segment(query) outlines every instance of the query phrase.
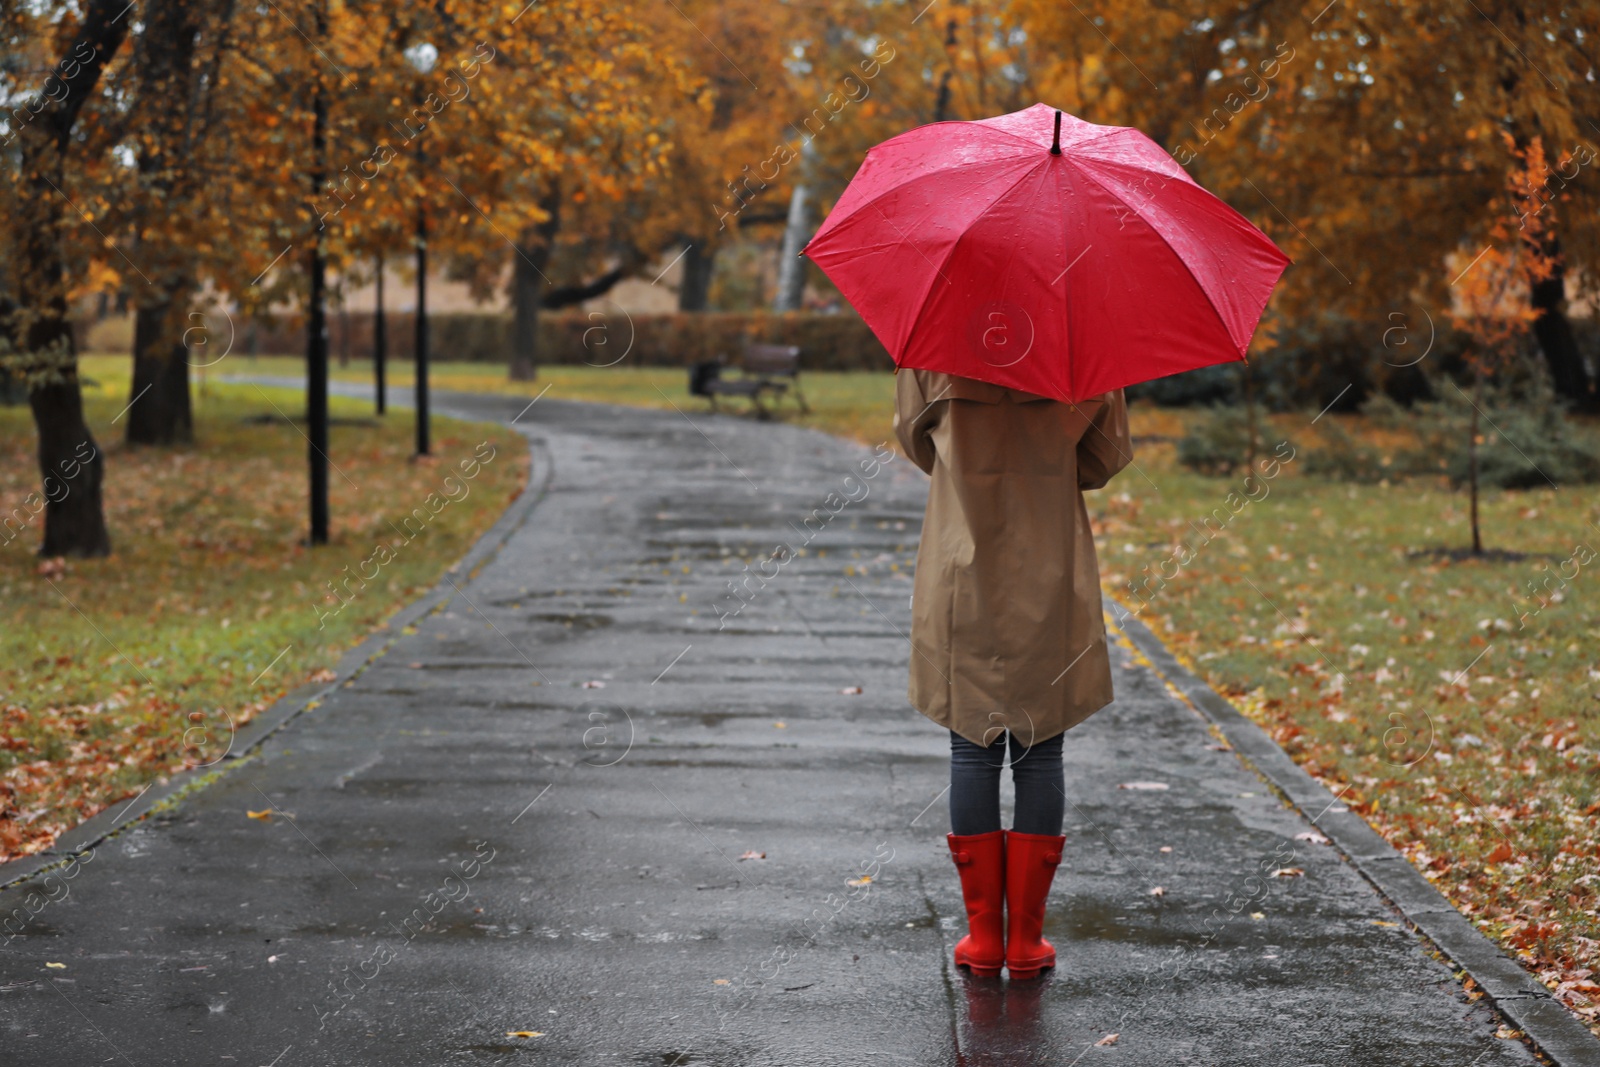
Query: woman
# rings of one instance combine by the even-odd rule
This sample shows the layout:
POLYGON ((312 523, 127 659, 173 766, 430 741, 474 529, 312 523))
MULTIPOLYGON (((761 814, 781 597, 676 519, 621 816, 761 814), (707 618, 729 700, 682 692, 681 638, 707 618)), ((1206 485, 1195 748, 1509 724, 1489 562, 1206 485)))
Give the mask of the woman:
POLYGON ((1074 405, 996 385, 933 371, 908 369, 897 373, 895 432, 908 458, 932 478, 915 572, 909 698, 919 711, 951 731, 950 848, 959 872, 970 930, 955 947, 955 962, 977 975, 995 976, 1003 965, 1013 979, 1031 978, 1056 964, 1054 948, 1042 935, 1045 901, 1061 854, 1064 807, 1063 733, 1113 699, 1094 545, 1081 491, 1101 488, 1132 459, 1126 404, 1120 390, 1074 405), (1000 827, 999 784, 1008 741, 1017 803, 1011 831, 1000 827))

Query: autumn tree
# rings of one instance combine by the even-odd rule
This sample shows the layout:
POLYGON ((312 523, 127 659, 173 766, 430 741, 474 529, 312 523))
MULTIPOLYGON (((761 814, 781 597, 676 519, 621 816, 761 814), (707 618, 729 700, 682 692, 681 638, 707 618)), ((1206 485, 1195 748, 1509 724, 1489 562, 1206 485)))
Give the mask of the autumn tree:
POLYGON ((815 225, 850 180, 870 147, 907 129, 939 120, 980 118, 1029 106, 1028 60, 1016 18, 1004 5, 979 2, 952 6, 886 5, 828 2, 811 7, 781 43, 788 54, 781 65, 792 85, 793 108, 779 125, 773 149, 720 199, 743 226, 769 222, 785 222, 784 257, 795 270, 779 279, 793 288, 781 297, 783 306, 796 307, 805 261, 787 260, 814 232, 815 225), (757 192, 778 204, 776 212, 752 207, 757 192), (779 188, 769 192, 765 184, 776 171, 779 188))
POLYGON ((437 262, 450 262, 487 296, 508 273, 516 318, 512 372, 530 376, 535 365, 538 309, 574 303, 605 291, 649 258, 638 235, 644 190, 658 174, 665 145, 650 111, 673 87, 675 60, 646 46, 633 8, 582 0, 505 9, 459 3, 389 12, 344 7, 334 14, 328 55, 353 85, 330 117, 334 159, 317 213, 319 226, 327 229, 330 263, 345 268, 362 256, 391 249, 395 235, 410 234, 419 211, 428 222, 428 245, 437 262), (589 252, 564 271, 554 260, 565 229, 589 252), (421 49, 438 58, 425 74, 403 60, 421 49))
POLYGON ((799 137, 796 127, 806 113, 809 42, 826 29, 827 4, 799 9, 739 0, 722 4, 696 3, 678 12, 667 6, 652 8, 652 32, 684 58, 695 80, 695 93, 677 97, 664 112, 672 148, 657 208, 667 238, 684 249, 678 307, 686 312, 706 309, 717 255, 744 227, 783 222, 798 168, 799 137))
POLYGON ((153 284, 136 289, 132 379, 125 435, 129 444, 169 444, 193 438, 189 375, 191 335, 204 339, 203 321, 194 307, 204 252, 212 232, 223 223, 210 211, 209 191, 227 178, 205 146, 217 114, 214 102, 221 68, 229 53, 234 0, 152 0, 132 49, 131 127, 123 146, 136 160, 123 205, 140 263, 153 284))
POLYGON ((128 5, 120 0, 91 0, 79 11, 8 9, 4 31, 10 41, 25 45, 16 52, 42 61, 28 73, 38 79, 38 88, 25 96, 23 105, 6 116, 5 230, 6 262, 3 335, 6 365, 25 380, 38 437, 38 460, 46 502, 42 555, 107 556, 112 548, 101 505, 105 460, 84 419, 76 347, 68 317, 73 278, 63 240, 72 208, 68 162, 84 141, 78 121, 129 31, 128 5))
POLYGON ((1450 317, 1470 340, 1463 356, 1472 376, 1472 395, 1465 398, 1470 408, 1466 433, 1472 554, 1483 555, 1479 508, 1479 447, 1482 437, 1486 384, 1500 375, 1515 353, 1516 345, 1540 317, 1540 310, 1533 306, 1533 293, 1554 273, 1555 265, 1547 250, 1546 230, 1554 223, 1554 213, 1549 206, 1549 169, 1540 139, 1535 137, 1524 147, 1516 146, 1514 134, 1503 134, 1520 165, 1507 176, 1507 189, 1488 228, 1488 244, 1472 258, 1451 284, 1456 293, 1450 317))
MULTIPOLYGON (((1138 125, 1164 146, 1204 184, 1269 231, 1297 260, 1274 300, 1275 313, 1302 325, 1328 320, 1385 321, 1389 312, 1447 305, 1450 294, 1441 266, 1456 247, 1485 236, 1492 207, 1523 148, 1538 136, 1552 160, 1593 159, 1594 130, 1589 124, 1600 10, 1557 3, 1404 3, 1308 5, 1281 1, 1224 4, 1092 1, 1066 6, 1018 0, 1013 8, 1026 26, 1041 95, 1064 101, 1093 122, 1138 125)), ((1564 300, 1565 277, 1593 278, 1600 263, 1600 183, 1575 180, 1572 169, 1552 190, 1571 207, 1543 236, 1556 269, 1533 292, 1536 334, 1557 389, 1573 404, 1592 403, 1592 385, 1571 341, 1564 300)))
MULTIPOLYGON (((535 6, 498 37, 496 65, 486 73, 481 91, 484 102, 476 122, 462 129, 460 151, 472 162, 469 185, 460 189, 459 240, 480 247, 489 240, 508 245, 514 315, 510 376, 527 380, 537 372, 538 312, 596 297, 652 259, 663 243, 650 192, 660 181, 668 148, 664 117, 673 100, 692 91, 688 73, 679 58, 650 39, 638 5, 572 0, 535 6)), ((472 24, 481 36, 501 29, 480 20, 472 24)))

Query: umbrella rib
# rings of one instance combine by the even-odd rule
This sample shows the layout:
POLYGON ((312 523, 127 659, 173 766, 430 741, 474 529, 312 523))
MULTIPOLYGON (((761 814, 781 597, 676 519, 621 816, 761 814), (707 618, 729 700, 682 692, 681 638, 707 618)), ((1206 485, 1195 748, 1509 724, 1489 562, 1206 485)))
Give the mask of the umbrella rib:
MULTIPOLYGON (((951 242, 940 263, 935 268, 937 277, 944 278, 943 268, 947 266, 966 235, 1003 199, 1030 177, 1032 173, 1024 175, 1004 193, 997 196, 969 221, 966 228, 951 242)), ((918 303, 911 330, 907 335, 902 350, 909 352, 918 329, 924 321, 923 314, 933 292, 934 284, 931 278, 918 303)), ((1033 173, 1047 166, 1052 157, 1045 155, 1042 161, 1033 165, 1033 173)))
MULTIPOLYGON (((1033 140, 1023 135, 996 126, 988 125, 986 120, 950 120, 950 122, 976 126, 986 132, 998 134, 1016 139, 1034 148, 1048 147, 1044 142, 1033 140)), ((1104 128, 1104 132, 1062 146, 1063 154, 1069 149, 1075 149, 1130 130, 1137 132, 1135 127, 1109 126, 1104 128)))
MULTIPOLYGON (((1071 294, 1072 280, 1067 278, 1063 287, 1062 304, 1062 323, 1061 334, 1066 351, 1064 361, 1068 392, 1075 400, 1079 398, 1075 369, 1075 352, 1073 343, 1071 309, 1072 303, 1071 294)), ((1063 258, 1066 254, 1069 237, 1069 217, 1067 211, 1058 212, 1061 229, 1061 246, 1063 258)), ((1063 279, 1078 260, 1074 259, 1062 273, 1063 279)), ((1062 180, 1058 178, 1057 189, 1059 195, 1062 180)), ((1063 177, 1068 173, 1062 170, 1063 177)))
MULTIPOLYGON (((1075 143, 1070 147, 1075 150, 1087 145, 1095 144, 1117 134, 1132 132, 1136 134, 1143 133, 1134 127, 1111 127, 1107 133, 1094 136, 1075 143)), ((1071 163, 1081 167, 1084 162, 1107 163, 1117 164, 1117 161, 1109 160, 1091 154, 1083 158, 1070 158, 1071 163)), ((1181 173, 1176 176, 1168 176, 1172 181, 1183 181, 1198 187, 1198 183, 1173 160, 1181 173)), ((1166 151, 1152 141, 1151 145, 1164 154, 1166 151)))
MULTIPOLYGON (((933 126, 948 125, 971 126, 986 134, 995 134, 1013 139, 1032 148, 1049 147, 1040 142, 1032 140, 1024 136, 1002 128, 989 125, 983 120, 946 120, 944 121, 925 124, 906 131, 876 146, 868 151, 874 151, 891 145, 903 138, 908 138, 933 126)), ((1127 129, 1127 127, 1113 127, 1114 130, 1127 129)))
MULTIPOLYGON (((1036 200, 1040 187, 1045 185, 1049 177, 1051 156, 1046 155, 1034 169, 1034 175, 1029 175, 1036 178, 1033 194, 1036 200)), ((1005 268, 999 277, 1010 278, 1012 266, 1020 253, 1021 243, 1011 244, 1005 268)), ((1017 182, 1010 190, 1000 196, 974 220, 974 225, 982 219, 985 214, 1007 196, 1021 188, 1027 177, 1017 182)), ((1033 327, 1031 319, 1024 308, 1024 315, 1030 319, 1030 332, 1029 351, 1037 338, 1037 331, 1033 327)))
MULTIPOLYGON (((1205 299, 1206 304, 1210 307, 1224 333, 1240 354, 1241 358, 1248 347, 1248 338, 1244 346, 1240 346, 1232 331, 1222 316, 1210 294, 1191 266, 1158 228, 1131 203, 1089 169, 1082 166, 1076 161, 1072 161, 1077 170, 1143 221, 1171 252, 1173 256, 1190 276, 1205 299)), ((1197 185, 1196 188, 1210 196, 1215 196, 1197 185)))
POLYGON ((894 185, 877 191, 867 199, 849 207, 850 216, 857 214, 869 207, 877 207, 878 201, 917 182, 934 177, 941 177, 966 168, 992 165, 994 161, 990 159, 981 159, 967 162, 936 170, 930 170, 917 173, 894 185))
POLYGON ((1136 129, 1133 127, 1109 127, 1102 133, 1063 146, 1063 156, 1069 149, 1076 150, 1088 145, 1093 144, 1119 134, 1125 133, 1136 129))
MULTIPOLYGON (((902 244, 908 244, 934 269, 935 275, 949 284, 949 279, 943 275, 943 265, 948 263, 950 257, 947 252, 942 264, 934 264, 923 251, 912 242, 901 228, 880 208, 874 204, 873 206, 883 220, 891 226, 902 239, 902 244)), ((929 289, 931 290, 933 282, 929 281, 929 289)), ((953 247, 956 242, 951 242, 953 247)))

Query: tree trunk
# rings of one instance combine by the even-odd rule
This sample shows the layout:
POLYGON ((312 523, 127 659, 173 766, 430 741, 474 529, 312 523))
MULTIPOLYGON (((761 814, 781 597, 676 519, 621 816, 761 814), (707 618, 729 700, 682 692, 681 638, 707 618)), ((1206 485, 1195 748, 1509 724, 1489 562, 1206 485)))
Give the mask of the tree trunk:
POLYGON ((1479 413, 1483 389, 1483 375, 1481 369, 1476 372, 1469 433, 1470 518, 1473 556, 1483 555, 1479 509, 1479 468, 1478 457, 1479 413))
POLYGON ((1555 268, 1550 277, 1531 286, 1531 305, 1539 313, 1533 324, 1533 330, 1548 365, 1554 388, 1558 395, 1583 411, 1595 411, 1596 401, 1590 376, 1580 352, 1566 312, 1564 267, 1559 258, 1559 241, 1551 236, 1545 251, 1555 259, 1555 268))
POLYGON ((683 273, 680 285, 678 306, 680 312, 702 312, 708 308, 710 287, 717 250, 696 239, 689 247, 682 261, 683 273))
POLYGON ((514 312, 513 335, 513 350, 508 377, 515 381, 532 381, 537 377, 538 357, 538 315, 546 286, 546 280, 542 273, 549 260, 548 245, 530 245, 519 248, 512 279, 514 312))
POLYGON ((784 242, 778 254, 778 293, 773 299, 773 312, 797 312, 805 298, 805 263, 799 254, 811 236, 811 212, 806 204, 806 182, 796 181, 793 193, 789 195, 789 221, 784 228, 784 242))
POLYGON ((947 64, 941 75, 935 101, 933 119, 935 123, 945 121, 950 117, 951 91, 951 84, 954 74, 955 52, 958 46, 956 19, 952 18, 947 21, 947 34, 944 42, 947 58, 947 64))
POLYGON ((74 343, 67 317, 67 271, 59 236, 63 227, 65 164, 78 114, 129 30, 125 0, 90 0, 69 49, 48 79, 36 118, 19 130, 21 179, 13 206, 20 247, 15 273, 18 308, 5 330, 21 353, 21 369, 28 378, 30 405, 38 433, 38 460, 46 501, 42 555, 88 557, 109 555, 111 546, 102 508, 103 457, 84 419, 74 343))
POLYGON ((168 445, 193 441, 186 341, 190 298, 196 287, 191 251, 167 234, 169 211, 195 192, 192 180, 195 125, 199 122, 201 65, 195 53, 204 6, 194 3, 163 3, 150 6, 133 55, 139 100, 149 117, 139 142, 137 164, 140 181, 155 208, 143 211, 138 227, 139 245, 163 261, 144 265, 155 277, 155 283, 136 304, 133 373, 125 441, 130 445, 168 445))
POLYGON ((639 268, 637 261, 631 257, 618 266, 591 281, 553 288, 548 285, 542 270, 549 264, 549 255, 539 256, 530 249, 523 250, 531 262, 518 264, 521 275, 514 275, 513 286, 530 286, 514 293, 516 300, 514 334, 517 352, 528 353, 528 358, 520 369, 514 355, 510 375, 513 380, 533 380, 537 373, 537 315, 540 310, 570 307, 602 296, 639 268), (523 319, 524 309, 528 309, 527 318, 523 319))
POLYGON ((1246 466, 1247 472, 1255 473, 1255 464, 1257 453, 1257 441, 1258 435, 1253 370, 1246 360, 1243 370, 1245 403, 1247 416, 1247 447, 1246 466))
POLYGON ((138 306, 135 317, 133 373, 125 439, 128 445, 167 445, 192 442, 193 421, 188 372, 188 351, 183 341, 186 326, 189 287, 179 284, 164 289, 165 300, 159 304, 138 306))
POLYGON ((40 556, 100 557, 111 554, 111 544, 103 513, 102 488, 104 473, 104 460, 84 420, 79 383, 74 369, 71 379, 34 388, 28 397, 39 435, 38 460, 43 479, 46 504, 44 536, 40 556))
POLYGON ((512 297, 514 316, 509 378, 516 381, 532 381, 537 377, 538 357, 538 313, 543 303, 548 282, 546 270, 550 263, 554 240, 559 228, 559 201, 555 192, 546 195, 540 204, 549 217, 530 231, 517 249, 512 280, 512 297))

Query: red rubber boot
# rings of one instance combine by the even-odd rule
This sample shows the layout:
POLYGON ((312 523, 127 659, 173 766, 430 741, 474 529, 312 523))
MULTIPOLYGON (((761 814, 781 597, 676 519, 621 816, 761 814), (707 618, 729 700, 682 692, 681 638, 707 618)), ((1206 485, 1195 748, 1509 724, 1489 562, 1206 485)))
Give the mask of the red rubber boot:
POLYGON ((1006 890, 1005 830, 997 830, 989 833, 966 836, 948 835, 949 846, 959 874, 970 931, 955 945, 954 960, 958 967, 967 967, 976 976, 997 977, 1005 960, 1005 931, 1003 910, 1006 890))
POLYGON ((1066 837, 1007 832, 1006 897, 1007 919, 1006 966, 1010 979, 1028 979, 1036 977, 1042 970, 1056 966, 1056 953, 1051 943, 1042 936, 1046 902, 1066 837))

